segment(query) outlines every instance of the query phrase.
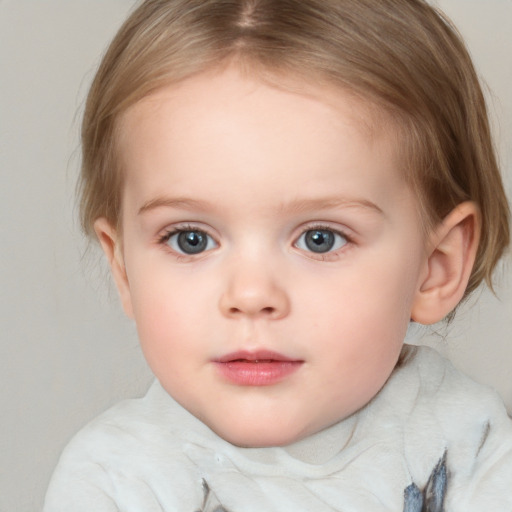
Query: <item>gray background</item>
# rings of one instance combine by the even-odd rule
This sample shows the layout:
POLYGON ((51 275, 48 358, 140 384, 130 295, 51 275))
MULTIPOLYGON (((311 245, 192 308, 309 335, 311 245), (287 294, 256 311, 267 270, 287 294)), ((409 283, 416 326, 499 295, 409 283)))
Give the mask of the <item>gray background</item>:
MULTIPOLYGON (((84 252, 86 247, 75 221, 74 189, 79 159, 77 136, 83 98, 101 53, 134 2, 130 0, 0 0, 0 240, 1 254, 0 277, 0 512, 25 512, 39 510, 51 472, 64 445, 83 424, 122 397, 142 395, 151 379, 139 350, 133 325, 124 318, 97 251, 84 252)), ((439 4, 458 25, 490 90, 489 99, 509 196, 512 189, 512 0, 439 0, 439 4)), ((455 363, 474 377, 497 388, 512 411, 512 272, 509 260, 503 268, 498 289, 500 300, 484 290, 477 305, 462 310, 446 336, 428 336, 426 341, 448 354, 455 363)))

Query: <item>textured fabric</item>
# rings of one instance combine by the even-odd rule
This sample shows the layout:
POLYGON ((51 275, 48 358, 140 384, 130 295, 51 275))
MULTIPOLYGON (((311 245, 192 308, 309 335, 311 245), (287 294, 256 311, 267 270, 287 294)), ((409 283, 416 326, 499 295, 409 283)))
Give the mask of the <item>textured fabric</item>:
POLYGON ((78 434, 63 453, 48 491, 44 512, 163 512, 270 512, 275 511, 312 512, 400 512, 453 512, 512 512, 512 423, 497 395, 462 375, 430 348, 408 348, 403 362, 395 371, 379 394, 356 414, 327 429, 288 447, 244 449, 225 442, 179 405, 156 382, 142 399, 124 401, 97 418, 78 434))

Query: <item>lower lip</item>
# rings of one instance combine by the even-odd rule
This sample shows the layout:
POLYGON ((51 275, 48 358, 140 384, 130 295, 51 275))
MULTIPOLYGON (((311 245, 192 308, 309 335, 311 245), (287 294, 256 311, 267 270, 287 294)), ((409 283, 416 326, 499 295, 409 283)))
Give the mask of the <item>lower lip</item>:
POLYGON ((266 386, 275 384, 280 382, 297 371, 303 363, 300 361, 280 361, 276 360, 256 362, 246 361, 240 361, 217 362, 216 364, 221 374, 229 381, 235 384, 243 386, 266 386))

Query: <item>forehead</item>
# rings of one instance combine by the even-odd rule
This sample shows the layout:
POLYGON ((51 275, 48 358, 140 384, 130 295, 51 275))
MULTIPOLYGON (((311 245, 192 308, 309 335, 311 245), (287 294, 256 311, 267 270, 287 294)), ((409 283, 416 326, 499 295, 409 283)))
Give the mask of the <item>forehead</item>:
MULTIPOLYGON (((258 107, 270 113, 279 102, 279 107, 285 107, 285 100, 287 96, 290 104, 294 97, 310 101, 310 105, 322 106, 337 111, 346 120, 350 120, 364 135, 371 138, 389 134, 396 121, 386 108, 361 93, 319 77, 312 78, 306 74, 293 73, 284 73, 236 63, 228 64, 204 70, 176 83, 161 88, 140 100, 126 110, 120 117, 118 127, 121 141, 127 126, 138 124, 150 118, 156 119, 163 103, 168 104, 175 116, 187 109, 187 117, 195 107, 196 112, 208 108, 213 114, 214 106, 209 100, 215 100, 219 109, 227 108, 241 98, 251 100, 251 93, 266 87, 268 93, 264 98, 260 98, 258 107), (279 92, 289 93, 289 96, 275 94, 279 92)), ((305 113, 297 111, 297 116, 305 113)), ((169 107, 166 113, 171 113, 169 107)))
MULTIPOLYGON (((329 84, 312 84, 297 77, 243 73, 237 68, 232 68, 203 72, 179 83, 163 88, 140 101, 127 110, 121 119, 118 143, 124 174, 124 182, 142 186, 147 176, 141 169, 163 167, 157 161, 158 155, 166 155, 166 170, 176 178, 182 173, 184 180, 202 174, 191 171, 201 168, 204 180, 226 175, 226 169, 243 169, 249 165, 274 166, 277 172, 289 167, 297 167, 297 177, 301 166, 309 166, 311 170, 332 165, 339 158, 352 165, 351 159, 359 165, 367 157, 380 158, 396 170, 393 137, 394 129, 390 118, 374 105, 351 92, 329 84), (205 158, 210 159, 205 169, 205 158)), ((236 172, 229 177, 236 184, 236 172)), ((310 175, 308 181, 314 181, 314 173, 310 175)))

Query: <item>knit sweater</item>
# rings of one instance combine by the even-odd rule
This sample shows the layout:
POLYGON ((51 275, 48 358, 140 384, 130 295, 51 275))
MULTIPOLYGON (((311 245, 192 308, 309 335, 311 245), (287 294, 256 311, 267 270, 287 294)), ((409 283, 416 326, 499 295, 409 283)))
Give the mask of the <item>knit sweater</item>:
POLYGON ((499 396, 461 374, 432 349, 407 347, 403 363, 396 368, 384 387, 374 399, 356 413, 334 425, 305 439, 285 447, 241 448, 226 442, 177 403, 155 382, 144 398, 124 401, 104 413, 79 432, 63 453, 47 493, 44 512, 262 512, 284 511, 297 512, 423 512, 512 512, 512 425, 499 396))

